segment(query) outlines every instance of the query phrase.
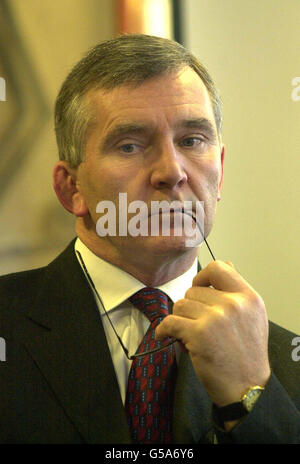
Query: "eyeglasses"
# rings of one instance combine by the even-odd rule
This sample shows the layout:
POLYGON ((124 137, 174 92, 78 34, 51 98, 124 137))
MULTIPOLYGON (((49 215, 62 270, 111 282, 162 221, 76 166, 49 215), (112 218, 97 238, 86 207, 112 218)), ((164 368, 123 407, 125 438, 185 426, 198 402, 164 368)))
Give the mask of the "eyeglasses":
MULTIPOLYGON (((98 299, 102 306, 110 324, 123 350, 125 355, 128 360, 134 360, 135 358, 139 358, 154 353, 162 351, 166 349, 178 341, 176 338, 173 338, 171 342, 168 342, 162 346, 160 346, 151 350, 140 353, 137 353, 133 355, 129 355, 128 349, 124 345, 113 324, 106 310, 103 302, 86 267, 83 259, 79 251, 77 249, 76 252, 79 258, 86 276, 98 299)), ((196 221, 199 228, 204 239, 204 241, 214 261, 215 261, 215 258, 204 235, 200 226, 197 221, 196 221)))

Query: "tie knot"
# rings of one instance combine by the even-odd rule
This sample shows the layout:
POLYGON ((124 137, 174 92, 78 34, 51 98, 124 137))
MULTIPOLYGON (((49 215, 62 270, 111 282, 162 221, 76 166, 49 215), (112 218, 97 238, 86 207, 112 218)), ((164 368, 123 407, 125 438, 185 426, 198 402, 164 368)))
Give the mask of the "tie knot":
POLYGON ((162 291, 158 289, 150 287, 145 287, 130 297, 129 300, 131 303, 145 314, 151 322, 159 318, 162 318, 168 315, 168 296, 162 291))

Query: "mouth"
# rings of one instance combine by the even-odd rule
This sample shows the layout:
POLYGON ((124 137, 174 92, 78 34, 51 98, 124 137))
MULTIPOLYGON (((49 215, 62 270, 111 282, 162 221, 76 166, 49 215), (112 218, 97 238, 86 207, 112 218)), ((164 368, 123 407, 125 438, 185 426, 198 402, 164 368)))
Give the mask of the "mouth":
POLYGON ((189 216, 197 223, 196 216, 196 214, 194 210, 187 210, 184 208, 172 209, 166 208, 162 208, 158 211, 152 212, 150 212, 149 217, 153 216, 159 214, 157 215, 169 214, 173 214, 173 215, 177 213, 186 214, 189 216))

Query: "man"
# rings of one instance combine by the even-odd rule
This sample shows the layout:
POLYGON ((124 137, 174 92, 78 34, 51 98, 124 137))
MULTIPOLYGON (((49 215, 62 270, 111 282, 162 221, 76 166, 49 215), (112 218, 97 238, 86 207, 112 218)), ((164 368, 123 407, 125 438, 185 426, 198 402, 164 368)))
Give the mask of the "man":
MULTIPOLYGON (((6 340, 7 361, 1 365, 1 442, 34 443, 169 443, 300 443, 300 369, 291 357, 292 333, 268 322, 263 300, 230 263, 215 261, 197 273, 197 246, 187 246, 187 229, 176 235, 175 218, 186 216, 183 206, 191 201, 194 221, 196 203, 204 204, 204 236, 207 237, 213 225, 217 202, 221 196, 225 150, 221 137, 221 115, 219 98, 211 78, 201 64, 183 47, 169 40, 142 35, 127 35, 99 44, 77 64, 64 83, 57 100, 55 121, 60 160, 54 167, 54 187, 61 204, 76 217, 76 240, 47 267, 1 278, 1 334, 6 340), (159 289, 159 299, 165 296, 169 313, 157 327, 155 334, 157 341, 175 337, 179 343, 161 351, 156 360, 171 359, 173 377, 166 376, 168 409, 163 409, 161 397, 135 395, 138 401, 131 405, 129 383, 138 390, 133 361, 124 353, 135 354, 149 326, 149 320, 134 301, 146 287, 146 299, 159 289), (125 194, 129 205, 138 200, 150 211, 146 219, 154 220, 150 209, 155 201, 178 202, 182 207, 169 213, 170 234, 163 234, 161 228, 165 212, 159 212, 159 232, 154 234, 131 234, 123 230, 124 222, 132 219, 133 210, 124 211, 119 194, 125 194), (116 233, 100 234, 98 226, 107 201, 116 206, 116 233), (143 407, 145 411, 139 416, 135 411, 143 407), (167 427, 166 432, 160 432, 160 424, 167 427), (159 438, 151 440, 156 431, 159 438)), ((161 376, 154 373, 150 379, 161 388, 161 376)))

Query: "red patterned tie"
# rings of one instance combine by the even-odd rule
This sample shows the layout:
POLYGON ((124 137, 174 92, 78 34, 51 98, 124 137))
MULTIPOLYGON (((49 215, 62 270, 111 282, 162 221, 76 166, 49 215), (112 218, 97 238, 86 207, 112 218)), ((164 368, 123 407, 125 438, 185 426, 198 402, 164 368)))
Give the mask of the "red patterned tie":
MULTIPOLYGON (((176 364, 174 344, 162 351, 143 356, 133 360, 129 375, 127 393, 125 404, 131 436, 134 443, 171 443, 171 431, 174 387, 176 376, 176 364)), ((130 298, 131 303, 143 312, 151 322, 150 326, 139 346, 137 353, 148 351, 160 346, 162 342, 154 340, 155 328, 168 313, 168 296, 163 292, 155 288, 145 287, 130 298)))

